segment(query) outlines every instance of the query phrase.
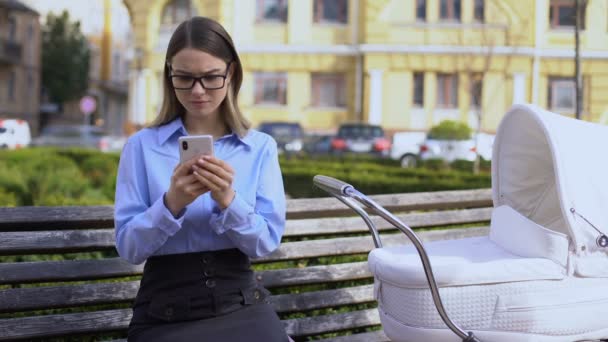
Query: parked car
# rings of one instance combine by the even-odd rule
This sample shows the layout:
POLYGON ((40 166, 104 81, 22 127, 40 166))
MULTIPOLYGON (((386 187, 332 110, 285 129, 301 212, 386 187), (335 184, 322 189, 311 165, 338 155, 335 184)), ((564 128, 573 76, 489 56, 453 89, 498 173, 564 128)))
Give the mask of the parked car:
POLYGON ((27 121, 20 119, 0 119, 0 149, 17 149, 29 146, 31 143, 31 136, 30 127, 27 121))
POLYGON ((389 156, 391 143, 386 137, 384 131, 381 126, 362 123, 347 123, 340 126, 336 135, 331 142, 331 148, 333 153, 341 153, 346 152, 371 154, 385 157, 389 156))
POLYGON ((267 134, 273 137, 277 143, 279 153, 295 154, 300 153, 303 149, 303 144, 304 132, 300 124, 295 122, 280 122, 264 122, 259 125, 258 130, 267 134))
POLYGON ((315 135, 310 135, 306 137, 304 145, 304 151, 311 155, 316 155, 327 154, 331 152, 331 143, 334 135, 328 134, 313 134, 315 135))
POLYGON ((435 139, 429 135, 424 142, 420 146, 420 151, 419 156, 421 160, 434 159, 440 159, 448 162, 452 162, 456 160, 461 160, 474 161, 477 155, 477 150, 479 151, 479 155, 486 160, 491 160, 492 156, 492 146, 495 135, 479 133, 479 145, 476 149, 476 137, 474 134, 470 139, 462 140, 443 140, 435 139))
POLYGON ((126 142, 126 137, 109 135, 101 128, 96 126, 80 125, 58 125, 50 125, 43 128, 40 135, 32 141, 32 145, 37 146, 72 147, 90 148, 97 149, 104 152, 120 151, 126 142))
POLYGON ((395 160, 399 160, 402 167, 406 168, 415 167, 418 161, 418 155, 420 150, 420 146, 424 141, 426 137, 426 132, 398 132, 393 135, 390 157, 395 160))

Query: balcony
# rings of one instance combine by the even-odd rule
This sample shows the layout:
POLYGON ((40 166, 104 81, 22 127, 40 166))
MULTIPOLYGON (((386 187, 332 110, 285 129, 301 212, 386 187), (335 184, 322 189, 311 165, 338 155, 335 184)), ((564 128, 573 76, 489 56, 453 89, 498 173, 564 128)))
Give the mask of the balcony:
POLYGON ((22 54, 22 47, 19 43, 0 38, 0 65, 4 65, 17 64, 20 62, 22 54))

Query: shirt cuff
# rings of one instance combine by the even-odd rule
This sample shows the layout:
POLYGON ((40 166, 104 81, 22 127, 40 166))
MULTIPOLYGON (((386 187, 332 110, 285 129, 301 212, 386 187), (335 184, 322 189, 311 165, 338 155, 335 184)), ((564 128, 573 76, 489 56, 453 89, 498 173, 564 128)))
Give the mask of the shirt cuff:
POLYGON ((164 194, 152 206, 150 212, 152 216, 152 222, 156 222, 158 224, 158 228, 160 229, 170 236, 172 236, 181 229, 184 220, 186 209, 185 207, 175 218, 166 206, 164 202, 164 194))
POLYGON ((228 207, 223 210, 216 206, 213 210, 210 220, 210 225, 215 232, 220 235, 231 229, 233 229, 248 224, 250 215, 253 211, 253 207, 250 205, 239 196, 237 191, 232 201, 228 207))

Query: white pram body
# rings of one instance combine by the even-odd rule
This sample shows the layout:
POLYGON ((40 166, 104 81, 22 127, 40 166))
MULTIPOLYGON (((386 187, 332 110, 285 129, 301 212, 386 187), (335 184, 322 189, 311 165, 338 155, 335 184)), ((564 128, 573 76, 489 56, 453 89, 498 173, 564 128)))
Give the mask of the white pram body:
MULTIPOLYGON (((449 317, 467 331, 472 331, 482 341, 500 342, 527 341, 567 342, 608 338, 608 240, 604 234, 608 234, 608 154, 603 153, 608 144, 608 127, 560 116, 530 105, 515 105, 504 117, 499 127, 493 147, 492 184, 494 206, 489 236, 427 243, 425 245, 444 306, 449 317)), ((446 325, 437 312, 417 251, 412 245, 374 249, 369 255, 368 264, 375 278, 375 294, 384 331, 392 341, 462 341, 446 325)))

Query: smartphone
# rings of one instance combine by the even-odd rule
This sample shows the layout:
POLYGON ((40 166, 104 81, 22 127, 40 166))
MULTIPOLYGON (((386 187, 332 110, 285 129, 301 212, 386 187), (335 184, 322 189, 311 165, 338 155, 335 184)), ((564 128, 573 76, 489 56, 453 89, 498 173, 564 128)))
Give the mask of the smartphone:
POLYGON ((213 137, 210 135, 195 135, 193 136, 183 136, 178 139, 179 144, 180 158, 180 162, 182 163, 191 159, 197 156, 208 155, 213 155, 213 137))

